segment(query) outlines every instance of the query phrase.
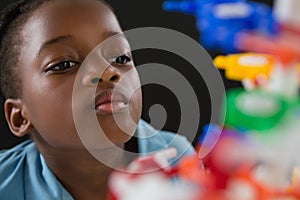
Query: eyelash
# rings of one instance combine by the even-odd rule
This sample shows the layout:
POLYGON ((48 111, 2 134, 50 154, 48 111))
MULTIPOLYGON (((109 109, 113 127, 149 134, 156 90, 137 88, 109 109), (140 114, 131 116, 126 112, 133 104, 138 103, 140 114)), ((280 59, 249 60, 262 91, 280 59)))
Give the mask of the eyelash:
POLYGON ((123 55, 115 57, 108 59, 108 61, 110 64, 125 65, 131 62, 132 61, 131 57, 124 54, 123 55))
POLYGON ((54 64, 46 69, 45 71, 46 73, 51 71, 54 72, 66 72, 70 70, 79 63, 75 62, 76 61, 62 61, 56 64, 54 64), (68 64, 67 66, 65 65, 68 64))
MULTIPOLYGON (((78 63, 79 62, 71 61, 61 61, 60 63, 54 64, 46 69, 45 71, 46 73, 51 72, 59 72, 61 73, 66 72, 72 69, 72 67, 76 66, 78 63), (67 62, 70 65, 66 66, 67 62)), ((124 55, 119 56, 108 59, 108 61, 110 64, 125 65, 132 61, 132 59, 128 56, 124 54, 124 55)))

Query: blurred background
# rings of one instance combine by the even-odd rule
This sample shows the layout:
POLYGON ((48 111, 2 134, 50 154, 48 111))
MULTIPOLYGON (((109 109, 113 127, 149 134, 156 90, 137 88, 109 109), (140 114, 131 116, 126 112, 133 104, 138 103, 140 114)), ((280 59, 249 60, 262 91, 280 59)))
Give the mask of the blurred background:
MULTIPOLYGON (((199 42, 199 33, 196 28, 196 20, 194 16, 185 14, 178 12, 167 12, 162 9, 163 0, 150 0, 146 1, 136 0, 106 0, 113 8, 120 21, 123 30, 127 30, 140 27, 162 27, 175 30, 187 35, 193 39, 199 42)), ((142 64, 151 63, 158 63, 170 66, 174 68, 184 75, 186 79, 190 82, 197 96, 200 110, 200 119, 199 126, 196 138, 188 138, 193 144, 197 143, 197 137, 201 134, 203 126, 209 122, 210 116, 210 97, 206 85, 201 76, 196 74, 192 66, 182 58, 169 52, 155 49, 143 49, 133 52, 135 62, 137 66, 142 64)), ((151 84, 143 86, 143 111, 142 118, 149 122, 150 122, 149 109, 152 105, 159 104, 163 106, 167 112, 167 120, 163 128, 170 131, 177 132, 180 122, 180 108, 179 103, 174 94, 168 88, 155 84, 151 84)), ((0 149, 8 148, 13 146, 27 138, 17 138, 10 133, 4 118, 2 105, 0 108, 0 149)), ((230 81, 223 78, 225 86, 225 88, 240 87, 241 83, 234 81, 230 81)), ((274 0, 262 0, 257 2, 263 3, 272 6, 274 0)), ((1 9, 12 0, 1 0, 0 5, 1 9)), ((219 53, 216 51, 208 51, 208 52, 212 58, 219 53)), ((3 105, 3 100, 1 97, 0 102, 3 105)), ((221 75, 224 77, 222 73, 220 70, 221 75)))

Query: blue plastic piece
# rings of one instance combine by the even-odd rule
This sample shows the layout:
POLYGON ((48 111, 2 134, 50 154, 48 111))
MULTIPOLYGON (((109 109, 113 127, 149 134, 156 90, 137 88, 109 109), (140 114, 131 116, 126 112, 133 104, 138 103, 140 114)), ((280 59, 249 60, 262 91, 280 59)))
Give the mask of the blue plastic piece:
POLYGON ((198 137, 198 144, 204 143, 203 142, 206 137, 210 137, 207 135, 216 135, 213 133, 221 133, 222 131, 222 130, 219 125, 213 124, 207 124, 203 126, 202 134, 198 137))
POLYGON ((278 24, 273 15, 271 7, 261 3, 249 2, 242 0, 186 0, 184 1, 167 1, 163 3, 163 9, 167 11, 177 12, 181 12, 194 15, 197 19, 196 26, 200 34, 200 42, 207 50, 219 50, 225 53, 234 53, 239 52, 239 50, 236 43, 238 34, 243 31, 252 31, 270 35, 275 35, 278 31, 278 24))

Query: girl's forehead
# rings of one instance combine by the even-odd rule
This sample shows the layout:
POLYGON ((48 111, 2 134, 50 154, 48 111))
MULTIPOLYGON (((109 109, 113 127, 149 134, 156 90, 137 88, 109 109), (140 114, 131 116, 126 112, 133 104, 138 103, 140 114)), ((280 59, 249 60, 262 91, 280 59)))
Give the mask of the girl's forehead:
MULTIPOLYGON (((44 4, 33 13, 23 27, 21 35, 23 43, 21 50, 21 57, 28 58, 34 55, 39 56, 40 49, 43 47, 43 44, 50 40, 50 41, 61 36, 72 36, 72 44, 82 44, 82 42, 85 42, 87 50, 105 39, 102 35, 108 32, 121 32, 121 29, 115 15, 106 5, 99 1, 95 0, 51 0, 44 4), (81 41, 80 43, 76 42, 81 41)), ((84 47, 82 47, 83 51, 84 47)))
POLYGON ((70 30, 74 31, 75 30, 87 30, 86 27, 89 26, 95 26, 95 32, 97 27, 101 27, 104 31, 109 28, 120 31, 120 27, 116 17, 109 7, 102 2, 97 0, 52 0, 45 3, 32 14, 27 21, 24 26, 24 32, 30 35, 24 35, 24 39, 32 34, 33 31, 37 31, 41 34, 47 35, 51 36, 52 34, 56 35, 59 33, 53 33, 58 31, 65 32, 70 30))
POLYGON ((75 13, 79 16, 83 16, 83 15, 87 16, 86 13, 95 14, 100 14, 100 13, 104 15, 107 14, 112 13, 111 9, 103 2, 99 0, 49 0, 51 1, 47 1, 39 7, 35 13, 35 14, 40 15, 49 15, 54 14, 58 16, 61 14, 64 14, 71 15, 75 13))

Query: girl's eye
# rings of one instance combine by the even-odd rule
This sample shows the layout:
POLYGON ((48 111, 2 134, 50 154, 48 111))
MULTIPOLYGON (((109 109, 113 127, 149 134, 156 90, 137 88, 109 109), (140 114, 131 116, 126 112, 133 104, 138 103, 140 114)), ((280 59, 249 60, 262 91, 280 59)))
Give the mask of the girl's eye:
POLYGON ((129 56, 125 55, 123 55, 116 57, 112 58, 111 57, 108 61, 113 64, 113 63, 121 65, 125 65, 130 62, 131 62, 131 58, 129 56))
POLYGON ((46 72, 65 72, 69 71, 72 67, 76 65, 77 63, 73 61, 64 61, 62 62, 61 62, 57 64, 55 64, 49 67, 44 71, 46 72))

